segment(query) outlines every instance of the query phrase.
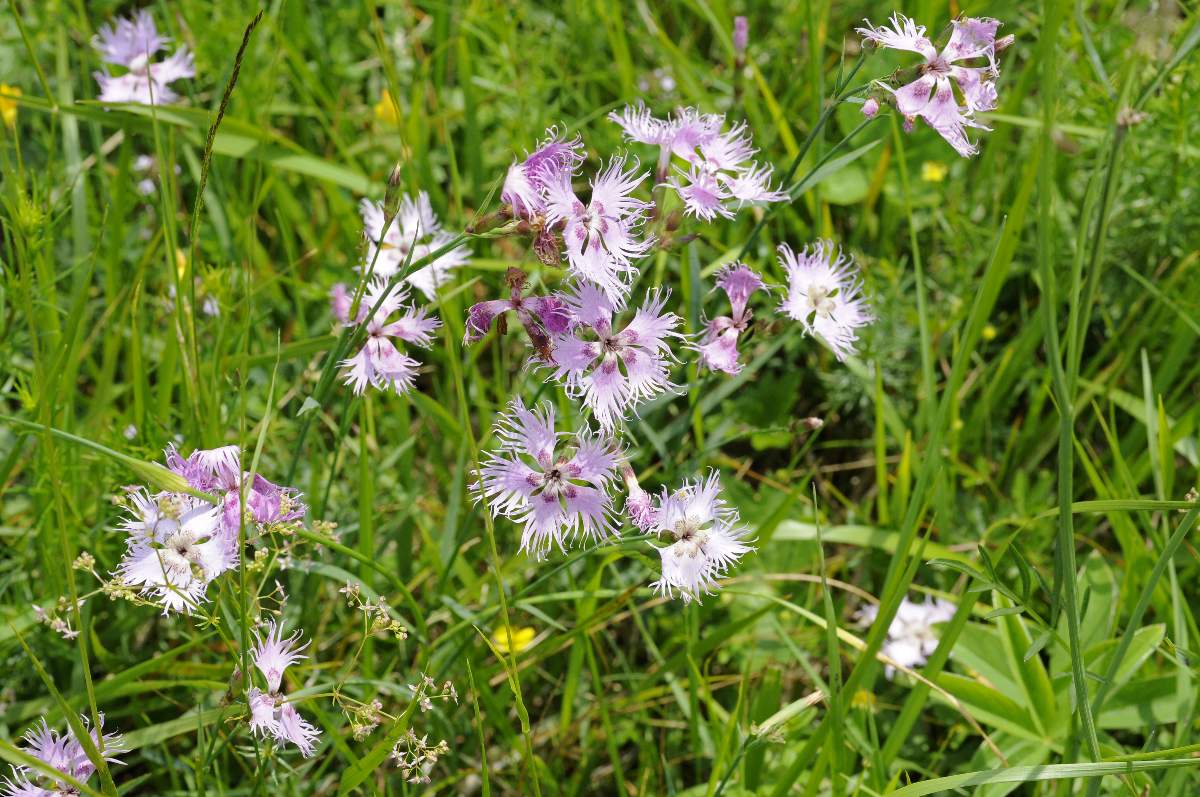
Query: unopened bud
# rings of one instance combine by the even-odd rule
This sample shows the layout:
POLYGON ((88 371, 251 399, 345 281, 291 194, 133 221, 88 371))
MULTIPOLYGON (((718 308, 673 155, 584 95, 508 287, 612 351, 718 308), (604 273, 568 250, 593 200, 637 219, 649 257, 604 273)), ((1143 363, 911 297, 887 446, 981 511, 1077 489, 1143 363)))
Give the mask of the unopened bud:
POLYGON ((808 429, 814 431, 821 429, 824 425, 824 420, 818 417, 813 416, 803 419, 802 424, 808 429))
POLYGON ((560 261, 560 254, 558 242, 554 233, 549 228, 543 228, 536 237, 533 243, 533 250, 539 261, 548 266, 557 266, 560 261))
POLYGON ((527 275, 520 269, 515 267, 511 267, 506 270, 504 278, 504 284, 514 292, 519 294, 525 287, 527 280, 527 275))
POLYGON ((873 119, 878 114, 880 107, 879 103, 875 98, 870 97, 863 103, 862 110, 863 115, 869 119, 873 119))
POLYGON ((735 16, 734 21, 732 40, 735 53, 739 57, 744 54, 748 43, 748 19, 744 16, 735 16))
POLYGON ((1010 34, 995 41, 994 46, 994 52, 998 53, 1010 47, 1015 42, 1015 35, 1010 34))
POLYGON ((398 213, 400 202, 400 190, 403 180, 403 173, 401 163, 396 163, 388 178, 384 204, 386 213, 389 218, 393 217, 398 213))

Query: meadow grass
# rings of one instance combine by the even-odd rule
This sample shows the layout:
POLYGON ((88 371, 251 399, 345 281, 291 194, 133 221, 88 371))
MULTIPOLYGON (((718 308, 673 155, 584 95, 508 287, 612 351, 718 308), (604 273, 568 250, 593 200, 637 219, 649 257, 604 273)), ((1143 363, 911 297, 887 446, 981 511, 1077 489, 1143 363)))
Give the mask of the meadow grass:
POLYGON ((165 33, 194 52, 196 71, 172 106, 98 104, 93 34, 132 4, 9 1, 0 18, 0 102, 13 108, 0 133, 0 662, 0 759, 38 769, 19 739, 39 718, 80 738, 98 777, 69 785, 81 794, 886 795, 1192 795, 1200 792, 1195 618, 1200 218, 1196 184, 1200 22, 1187 4, 993 2, 987 4, 669 1, 267 3, 160 1, 146 6, 165 33), (671 488, 714 467, 756 545, 712 596, 688 603, 653 591, 659 556, 639 529, 538 560, 519 551, 520 526, 475 504, 470 487, 509 400, 549 401, 571 429, 587 424, 574 401, 535 367, 520 329, 463 344, 469 306, 502 294, 505 270, 521 267, 538 293, 558 286, 565 274, 493 224, 505 171, 553 126, 585 140, 589 175, 612 153, 632 152, 652 169, 653 148, 627 142, 605 115, 640 99, 659 115, 685 105, 743 120, 792 199, 683 229, 696 237, 642 259, 633 295, 664 286, 690 335, 726 307, 712 283, 719 268, 740 258, 776 286, 787 283, 774 247, 831 238, 857 258, 875 319, 844 363, 760 297, 738 376, 676 365, 681 391, 643 404, 623 432, 630 462, 646 489, 671 488), (109 584, 124 552, 122 485, 184 490, 160 463, 170 442, 184 452, 236 444, 249 471, 303 491, 307 517, 248 548, 238 567, 210 585, 202 611, 169 614, 109 584), (426 306, 443 321, 411 392, 352 394, 337 372, 363 335, 333 322, 328 292, 365 260, 359 199, 387 199, 390 194, 426 191, 444 225, 473 256, 426 306), (910 133, 893 110, 865 120, 859 102, 868 83, 914 63, 908 54, 862 48, 855 26, 900 10, 938 36, 956 14, 997 17, 1016 42, 1000 56, 999 101, 968 160, 920 121, 910 133), (321 734, 313 757, 250 735, 245 704, 256 618, 274 614, 312 643, 285 679, 288 697, 321 734), (953 606, 922 666, 891 673, 887 622, 860 623, 864 606, 891 619, 906 599, 944 599, 953 606), (447 747, 409 784, 387 756, 410 732, 447 747), (119 764, 106 762, 84 729, 100 719, 125 737, 119 764), (749 19, 746 64, 737 69, 733 17, 749 19), (355 735, 378 700, 378 728, 355 735))

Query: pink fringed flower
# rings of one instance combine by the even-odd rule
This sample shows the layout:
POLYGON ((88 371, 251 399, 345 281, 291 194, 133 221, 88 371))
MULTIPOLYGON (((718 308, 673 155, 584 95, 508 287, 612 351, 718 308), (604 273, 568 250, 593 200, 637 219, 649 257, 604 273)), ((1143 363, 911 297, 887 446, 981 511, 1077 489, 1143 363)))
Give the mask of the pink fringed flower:
POLYGON ((494 516, 504 515, 523 525, 521 550, 542 560, 554 546, 565 551, 566 545, 578 536, 599 540, 616 533, 608 487, 615 477, 618 464, 616 449, 610 438, 584 431, 572 436, 556 431, 554 408, 548 403, 539 408, 529 409, 517 397, 495 424, 495 432, 500 447, 488 455, 480 469, 473 489, 476 501, 484 500, 494 516), (561 437, 571 437, 565 448, 559 445, 561 437))
POLYGON ((251 732, 257 735, 270 735, 279 743, 291 743, 297 746, 304 757, 312 757, 320 732, 300 716, 293 705, 288 702, 280 690, 284 670, 300 659, 307 658, 300 653, 309 644, 297 645, 301 632, 297 632, 285 638, 280 627, 273 621, 268 621, 266 637, 256 632, 256 642, 251 651, 255 666, 267 682, 268 692, 252 686, 246 694, 250 715, 249 722, 251 732))
POLYGON ((508 170, 500 195, 501 201, 509 205, 516 217, 530 219, 545 210, 546 202, 545 194, 550 185, 561 180, 565 175, 569 182, 584 159, 582 138, 578 136, 569 140, 562 139, 554 127, 546 129, 546 139, 539 143, 538 148, 523 161, 513 163, 508 170))
POLYGON ((771 187, 772 166, 761 166, 751 159, 756 152, 745 122, 739 123, 722 133, 726 117, 718 114, 704 114, 693 108, 682 108, 666 120, 655 119, 640 103, 609 114, 609 119, 620 125, 629 140, 661 147, 656 179, 674 189, 680 197, 688 214, 707 221, 719 216, 733 218, 737 210, 747 203, 785 201, 789 194, 771 187), (672 155, 679 158, 686 164, 674 175, 669 175, 672 155))
POLYGON ((670 543, 658 549, 661 558, 662 570, 660 579, 650 586, 660 593, 672 598, 677 591, 686 603, 702 593, 711 594, 717 583, 742 556, 755 549, 744 540, 750 531, 740 524, 739 513, 720 497, 720 486, 718 473, 713 469, 704 480, 685 481, 679 489, 669 495, 664 488, 651 529, 670 543))
POLYGON ((270 691, 275 692, 279 690, 283 673, 291 665, 297 661, 306 658, 300 651, 304 650, 309 643, 302 645, 297 644, 302 632, 297 631, 287 638, 282 637, 282 629, 273 621, 269 621, 265 637, 256 633, 256 643, 252 649, 251 653, 255 666, 262 674, 267 681, 270 691))
POLYGON ((276 485, 257 473, 245 486, 244 495, 242 491, 243 481, 249 480, 249 473, 243 472, 240 461, 240 448, 232 445, 209 450, 196 450, 187 458, 182 457, 173 445, 167 445, 166 462, 169 469, 185 478, 194 489, 223 496, 221 500, 223 529, 236 540, 240 530, 243 510, 248 522, 264 526, 301 520, 307 511, 300 492, 292 488, 276 485))
POLYGON ((501 333, 507 329, 502 317, 511 310, 525 329, 538 356, 545 360, 549 359, 551 350, 551 335, 564 332, 569 322, 569 311, 559 296, 523 296, 528 277, 520 269, 511 268, 506 272, 505 283, 510 289, 509 298, 492 300, 476 303, 469 309, 465 325, 464 344, 477 342, 487 334, 496 319, 500 318, 501 333))
POLYGON ((124 73, 115 76, 106 71, 93 73, 100 87, 99 101, 150 104, 169 104, 178 100, 178 94, 170 88, 169 84, 180 79, 193 77, 195 73, 193 59, 186 47, 182 47, 174 54, 161 62, 151 62, 151 58, 168 44, 171 39, 158 35, 154 19, 147 10, 140 10, 130 19, 118 19, 115 25, 102 26, 93 40, 93 45, 106 63, 125 68, 124 73))
POLYGON ((789 317, 802 323, 807 332, 818 337, 831 348, 840 361, 856 350, 857 330, 873 320, 861 291, 861 284, 852 257, 843 254, 831 241, 819 241, 796 254, 784 243, 778 247, 779 260, 788 277, 787 293, 779 309, 789 317))
POLYGON ((742 367, 738 360, 737 342, 740 334, 747 329, 752 316, 747 306, 750 295, 760 289, 765 289, 762 278, 745 264, 735 262, 723 268, 718 274, 716 283, 727 295, 731 304, 731 315, 717 317, 707 322, 704 335, 696 350, 700 353, 702 365, 712 370, 719 370, 731 374, 738 374, 742 367))
POLYGON ((646 176, 635 176, 638 166, 637 162, 627 171, 625 158, 614 158, 603 172, 593 180, 590 201, 586 206, 577 198, 571 185, 570 174, 561 171, 546 186, 546 226, 562 223, 562 234, 571 274, 599 286, 612 303, 622 303, 629 290, 629 284, 638 271, 632 262, 647 253, 654 242, 650 237, 638 239, 636 235, 649 204, 629 196, 646 176))
POLYGON ((343 325, 366 325, 367 341, 357 355, 341 362, 346 383, 357 394, 362 394, 368 385, 381 389, 391 389, 402 395, 412 388, 419 362, 398 350, 391 339, 395 338, 427 349, 432 343, 432 332, 442 325, 436 317, 427 317, 425 310, 406 306, 407 292, 401 285, 389 286, 385 279, 374 279, 361 298, 352 323, 350 314, 352 301, 344 285, 338 283, 332 290, 332 305, 334 314, 343 325), (398 312, 401 316, 389 324, 387 319, 398 312))
POLYGON ((613 326, 614 308, 606 296, 590 284, 580 283, 573 294, 562 295, 571 313, 570 330, 552 337, 554 347, 549 365, 553 370, 551 377, 564 385, 568 395, 581 398, 603 430, 611 432, 628 411, 647 400, 676 387, 669 379, 669 365, 675 359, 668 339, 683 337, 676 331, 682 321, 678 316, 663 309, 670 292, 655 291, 649 294, 630 322, 618 332, 613 326))
POLYGON ((974 120, 974 112, 993 110, 997 103, 995 80, 998 75, 995 57, 997 50, 1007 42, 996 43, 996 35, 1000 22, 989 18, 965 18, 952 21, 953 33, 940 54, 926 36, 926 28, 898 13, 891 18, 891 26, 874 27, 866 19, 867 27, 857 29, 866 41, 882 47, 919 53, 925 60, 917 69, 918 78, 897 90, 883 82, 877 83, 893 94, 898 109, 906 118, 906 128, 910 128, 914 118, 921 117, 962 156, 969 157, 979 150, 966 136, 965 127, 991 129, 974 120), (974 60, 986 58, 987 66, 966 66, 958 62, 974 60), (963 103, 955 95, 954 86, 958 87, 963 103))
MULTIPOLYGON (((422 191, 415 199, 405 196, 399 206, 396 216, 389 225, 383 203, 365 199, 359 204, 368 245, 362 271, 376 277, 389 278, 452 243, 455 237, 443 229, 433 210, 427 193, 422 191)), ((470 258, 470 250, 464 246, 457 246, 435 257, 431 261, 405 276, 403 281, 419 289, 429 300, 433 300, 437 289, 449 279, 450 271, 467 263, 470 258)))
MULTIPOLYGON (((81 743, 70 728, 62 734, 50 728, 43 718, 39 724, 25 733, 21 750, 62 775, 85 784, 95 772, 95 767, 87 756, 81 743)), ((77 794, 76 788, 63 779, 26 765, 20 764, 11 766, 11 776, 0 783, 0 794, 4 797, 48 797, 77 794)), ((113 755, 126 751, 118 733, 102 733, 103 718, 100 714, 98 728, 88 730, 92 741, 109 763, 122 763, 113 755)), ((90 726, 90 719, 84 714, 81 719, 85 726, 90 726)))
POLYGON ((206 599, 207 586, 216 578, 238 564, 238 549, 236 531, 231 535, 223 528, 219 511, 213 505, 185 494, 167 493, 152 495, 143 488, 128 494, 132 512, 122 525, 128 535, 126 553, 114 573, 122 584, 137 588, 163 606, 163 615, 172 611, 189 613, 206 599))

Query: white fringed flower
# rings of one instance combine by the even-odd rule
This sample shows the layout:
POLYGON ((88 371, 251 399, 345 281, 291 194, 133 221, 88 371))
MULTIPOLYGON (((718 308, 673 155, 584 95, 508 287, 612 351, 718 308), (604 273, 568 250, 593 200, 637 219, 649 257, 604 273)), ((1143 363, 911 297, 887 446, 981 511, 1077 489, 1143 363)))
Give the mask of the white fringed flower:
POLYGON ((719 474, 713 469, 704 480, 685 481, 679 489, 669 494, 664 489, 650 529, 671 543, 659 549, 662 566, 661 578, 650 586, 660 593, 673 598, 676 590, 685 602, 699 598, 702 593, 712 595, 717 583, 740 558, 755 549, 745 541, 749 529, 740 525, 739 513, 720 497, 719 474))
POLYGON ((237 565, 237 539, 223 529, 219 510, 211 504, 184 494, 166 493, 152 495, 143 488, 129 494, 133 513, 122 525, 128 536, 126 553, 115 573, 126 586, 137 587, 162 605, 164 615, 174 611, 188 613, 205 600, 208 583, 237 565))

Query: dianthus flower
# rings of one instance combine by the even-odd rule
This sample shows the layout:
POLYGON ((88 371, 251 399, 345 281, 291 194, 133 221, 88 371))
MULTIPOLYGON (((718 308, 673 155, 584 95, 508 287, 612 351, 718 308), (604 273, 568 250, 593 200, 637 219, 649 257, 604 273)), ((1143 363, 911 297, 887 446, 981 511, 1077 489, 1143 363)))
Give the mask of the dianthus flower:
POLYGON ((508 171, 500 195, 501 201, 509 205, 515 217, 531 219, 545 210, 546 202, 545 193, 551 184, 561 180, 564 175, 569 180, 584 160, 582 139, 577 135, 574 139, 564 140, 554 127, 546 130, 546 139, 539 143, 538 148, 523 161, 513 162, 508 171))
POLYGON ((740 334, 747 329, 752 316, 747 307, 748 299, 756 290, 765 289, 761 276, 743 264, 736 262, 725 267, 718 273, 716 283, 727 295, 731 304, 731 315, 719 316, 707 322, 705 331, 697 350, 700 354, 701 364, 711 370, 720 370, 730 374, 738 374, 742 367, 738 360, 737 342, 740 334))
POLYGON ((704 114, 693 108, 683 108, 665 120, 655 118, 640 104, 609 114, 608 118, 622 127, 629 140, 661 147, 656 180, 675 190, 684 204, 686 213, 709 222, 718 215, 731 219, 745 203, 783 201, 789 198, 786 192, 771 188, 770 184, 773 168, 753 161, 752 137, 743 121, 724 131, 725 117, 719 114, 704 114), (671 176, 669 171, 672 156, 680 158, 686 165, 671 176))
POLYGON ((165 615, 172 611, 189 613, 206 599, 207 585, 220 575, 236 566, 238 559, 238 543, 236 530, 232 534, 224 529, 218 508, 205 501, 181 493, 160 493, 154 496, 142 487, 128 494, 132 512, 121 526, 128 535, 126 553, 114 573, 125 585, 138 588, 161 604, 165 615))
POLYGON ((920 117, 937 132, 962 156, 969 157, 979 150, 966 136, 965 127, 991 129, 974 120, 974 112, 993 110, 997 103, 995 80, 998 76, 995 55, 1010 40, 995 41, 1000 22, 989 18, 963 18, 952 21, 953 33, 940 54, 926 36, 926 28, 898 13, 891 17, 891 26, 875 27, 866 19, 867 27, 857 29, 865 41, 887 48, 918 53, 925 61, 917 67, 917 78, 897 90, 883 82, 876 83, 892 94, 909 131, 914 118, 920 117), (965 66, 959 62, 986 58, 987 66, 965 66), (962 96, 962 106, 955 94, 954 85, 962 96))
POLYGON ((168 37, 159 36, 152 16, 147 10, 140 10, 130 19, 118 19, 115 25, 102 26, 93 40, 93 45, 107 64, 123 67, 128 71, 114 76, 105 71, 93 73, 100 87, 99 101, 150 104, 169 104, 178 100, 178 94, 170 88, 169 84, 180 79, 193 77, 195 73, 192 55, 185 46, 163 61, 153 62, 149 59, 170 42, 168 37))
POLYGON ((613 325, 614 307, 603 293, 589 283, 579 283, 574 293, 562 294, 571 316, 568 330, 552 336, 553 350, 548 366, 552 368, 551 378, 562 383, 570 396, 580 398, 604 431, 611 432, 628 411, 647 400, 676 387, 669 379, 669 367, 674 358, 668 338, 683 338, 676 330, 682 322, 678 315, 663 310, 670 291, 652 291, 626 326, 618 332, 613 325))
POLYGON ((635 473, 630 465, 626 462, 622 462, 620 466, 621 475, 626 487, 627 495, 624 506, 624 513, 629 524, 644 532, 653 526, 657 514, 657 510, 653 503, 653 497, 641 487, 635 473))
POLYGON ((510 293, 508 299, 497 299, 476 303, 469 309, 465 325, 464 344, 477 342, 486 335, 495 320, 502 334, 508 330, 504 317, 507 312, 512 311, 525 329, 538 356, 545 361, 551 357, 551 335, 566 331, 569 320, 569 312, 563 300, 556 295, 540 296, 523 296, 528 277, 519 268, 509 268, 505 276, 505 284, 509 287, 510 293))
MULTIPOLYGON (((929 600, 919 603, 903 598, 888 628, 886 640, 880 651, 899 666, 911 669, 923 665, 937 647, 938 638, 933 626, 949 621, 956 612, 955 604, 939 599, 929 600)), ((868 604, 861 609, 857 616, 865 624, 873 624, 878 616, 878 605, 868 604)), ((886 678, 892 679, 896 668, 889 663, 885 668, 886 678)))
POLYGON ((193 489, 217 495, 221 503, 221 518, 223 530, 236 541, 241 527, 243 510, 248 522, 264 526, 280 523, 289 523, 303 518, 307 510, 300 493, 293 488, 276 485, 259 474, 247 482, 250 475, 242 470, 240 447, 232 445, 209 450, 196 450, 186 458, 182 457, 173 445, 168 445, 166 452, 166 464, 169 469, 185 478, 193 489))
POLYGON ((267 692, 253 686, 247 690, 247 700, 250 711, 250 728, 252 733, 270 735, 280 743, 290 742, 298 747, 304 757, 312 757, 316 742, 321 732, 306 721, 280 691, 284 670, 298 660, 306 657, 300 653, 308 644, 296 646, 302 632, 298 631, 284 639, 281 628, 273 621, 269 621, 266 637, 256 632, 256 641, 251 651, 254 664, 267 682, 267 692))
POLYGON ((861 294, 861 285, 852 257, 844 255, 831 241, 819 241, 796 254, 785 243, 778 246, 779 260, 788 277, 787 294, 778 309, 792 319, 800 321, 807 332, 820 338, 832 349, 840 361, 854 352, 858 329, 873 320, 866 303, 861 294))
MULTIPOLYGON (((21 750, 63 775, 85 785, 95 771, 95 767, 87 756, 81 743, 70 728, 62 734, 50 728, 43 718, 40 725, 25 733, 21 750)), ((0 783, 0 797, 53 797, 78 794, 76 788, 63 779, 26 765, 12 765, 11 776, 0 783)), ((92 742, 109 763, 122 763, 112 755, 125 751, 120 736, 115 733, 102 734, 103 715, 99 715, 99 728, 89 730, 92 742)), ((85 727, 91 724, 87 716, 81 716, 85 727)))
POLYGON ((608 491, 609 483, 615 478, 618 462, 615 445, 607 436, 585 431, 572 435, 556 431, 554 408, 549 404, 529 410, 517 397, 495 423, 495 433, 499 443, 497 450, 488 454, 480 468, 473 489, 476 501, 484 500, 494 516, 504 515, 523 525, 521 550, 542 560, 554 546, 565 551, 566 544, 579 535, 596 541, 617 533, 611 517, 612 507, 608 491), (570 438, 566 445, 560 445, 560 438, 570 438))
POLYGON ((704 480, 685 481, 679 489, 670 494, 664 489, 650 529, 669 543, 659 549, 662 569, 660 579, 650 585, 658 592, 669 597, 678 592, 685 602, 699 598, 701 593, 711 594, 717 583, 742 556, 755 549, 744 541, 750 530, 740 524, 739 513, 720 496, 720 486, 718 473, 713 469, 704 480))
MULTIPOLYGON (((443 229, 433 210, 427 192, 421 191, 415 199, 406 196, 400 203, 395 218, 389 223, 384 203, 365 199, 359 204, 368 245, 362 271, 377 277, 390 278, 412 263, 431 255, 451 243, 455 237, 443 229)), ((450 271, 468 262, 471 253, 466 246, 457 246, 437 256, 430 262, 404 277, 404 281, 417 288, 431 301, 435 298, 436 289, 448 280, 450 271)))
POLYGON ((355 394, 362 394, 368 385, 381 389, 391 389, 402 395, 412 389, 419 362, 399 351, 390 338, 396 338, 411 344, 427 348, 431 345, 433 331, 442 325, 436 317, 428 317, 424 309, 406 306, 407 292, 400 284, 389 287, 386 279, 378 278, 372 281, 360 299, 358 308, 351 322, 352 299, 345 286, 339 283, 333 287, 331 296, 334 315, 343 326, 366 324, 367 341, 356 355, 341 362, 346 384, 351 385, 355 394), (398 319, 388 324, 387 319, 397 312, 401 313, 398 319))
POLYGON ((547 184, 545 190, 545 212, 547 228, 562 224, 562 236, 567 253, 570 272, 579 279, 594 283, 615 304, 623 302, 632 279, 638 272, 632 261, 647 254, 654 242, 652 237, 636 239, 637 230, 650 204, 629 196, 646 175, 635 176, 638 166, 637 161, 627 171, 625 158, 612 158, 608 167, 591 182, 592 190, 587 206, 579 200, 573 190, 569 173, 560 171, 547 184))

